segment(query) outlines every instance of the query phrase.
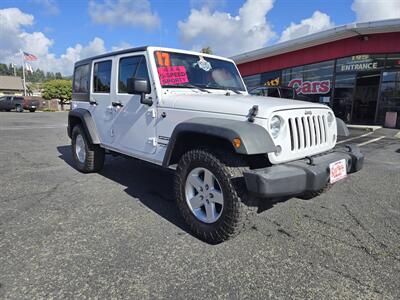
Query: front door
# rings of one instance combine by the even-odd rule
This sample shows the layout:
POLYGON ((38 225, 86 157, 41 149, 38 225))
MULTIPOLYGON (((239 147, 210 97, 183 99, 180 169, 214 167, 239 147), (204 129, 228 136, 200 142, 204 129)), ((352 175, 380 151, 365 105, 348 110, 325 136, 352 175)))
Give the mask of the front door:
MULTIPOLYGON (((118 56, 115 61, 116 65, 116 88, 113 94, 113 101, 120 103, 120 107, 116 107, 112 130, 115 136, 112 144, 114 148, 122 150, 123 153, 141 156, 156 152, 156 103, 151 106, 140 103, 140 95, 127 94, 127 84, 129 78, 150 79, 145 52, 142 53, 126 54, 118 56)), ((151 94, 144 97, 151 97, 155 103, 155 92, 153 86, 151 94)))
POLYGON ((380 73, 365 73, 357 75, 353 104, 352 122, 359 124, 373 124, 375 117, 377 102, 379 90, 380 73))
POLYGON ((114 137, 111 127, 114 116, 114 109, 112 105, 111 96, 112 92, 115 88, 112 77, 113 61, 111 57, 106 59, 93 61, 92 65, 90 101, 90 112, 95 122, 97 131, 99 135, 102 144, 109 145, 111 144, 114 137))

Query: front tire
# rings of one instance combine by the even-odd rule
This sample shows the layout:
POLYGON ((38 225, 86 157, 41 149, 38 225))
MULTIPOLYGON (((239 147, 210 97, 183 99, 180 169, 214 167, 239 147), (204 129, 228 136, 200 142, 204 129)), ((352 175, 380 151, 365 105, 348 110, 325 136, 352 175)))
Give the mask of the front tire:
POLYGON ((73 160, 77 169, 82 172, 85 173, 97 172, 101 170, 104 164, 105 153, 103 147, 102 149, 99 145, 91 144, 80 124, 73 127, 71 144, 73 160))
POLYGON ((175 179, 175 194, 177 205, 182 216, 185 221, 196 236, 205 241, 214 244, 219 243, 235 236, 241 231, 248 222, 248 213, 252 210, 245 204, 247 197, 243 175, 243 171, 246 167, 245 163, 237 157, 233 155, 226 154, 218 156, 211 152, 201 149, 196 149, 189 151, 182 156, 177 167, 175 179))
POLYGON ((35 112, 37 110, 32 108, 31 108, 30 107, 29 112, 35 112))

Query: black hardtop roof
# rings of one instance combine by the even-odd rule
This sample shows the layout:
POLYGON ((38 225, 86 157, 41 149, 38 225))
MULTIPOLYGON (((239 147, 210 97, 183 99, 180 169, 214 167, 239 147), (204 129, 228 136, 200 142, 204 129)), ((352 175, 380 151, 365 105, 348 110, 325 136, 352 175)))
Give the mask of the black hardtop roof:
POLYGON ((112 52, 106 53, 99 55, 83 59, 83 60, 78 61, 75 63, 75 67, 81 65, 89 63, 92 61, 97 59, 109 57, 122 54, 134 52, 145 51, 147 50, 148 46, 142 46, 140 47, 130 48, 116 51, 112 52))

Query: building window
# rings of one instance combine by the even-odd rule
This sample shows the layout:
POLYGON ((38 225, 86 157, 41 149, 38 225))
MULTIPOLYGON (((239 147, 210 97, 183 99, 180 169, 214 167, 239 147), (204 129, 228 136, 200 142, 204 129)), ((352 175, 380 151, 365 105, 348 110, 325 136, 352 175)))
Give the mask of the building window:
POLYGON ((261 74, 257 74, 255 75, 247 76, 243 77, 243 80, 248 89, 251 89, 261 85, 261 74))
POLYGON ((87 65, 82 65, 75 68, 74 77, 73 92, 76 93, 88 93, 89 89, 89 76, 90 78, 89 71, 89 64, 85 64, 87 65))
POLYGON ((299 96, 300 95, 302 100, 317 102, 328 104, 330 103, 330 99, 334 66, 334 60, 328 61, 286 69, 282 71, 282 85, 294 88, 299 96))
POLYGON ((110 91, 111 75, 112 61, 109 60, 100 62, 94 64, 93 81, 93 92, 98 93, 109 93, 110 91))
POLYGON ((386 68, 396 68, 400 69, 400 54, 388 54, 387 57, 386 64, 386 68))
POLYGON ((380 92, 380 99, 378 115, 378 123, 384 125, 388 127, 400 127, 400 71, 393 71, 389 72, 383 72, 382 76, 382 82, 380 92))

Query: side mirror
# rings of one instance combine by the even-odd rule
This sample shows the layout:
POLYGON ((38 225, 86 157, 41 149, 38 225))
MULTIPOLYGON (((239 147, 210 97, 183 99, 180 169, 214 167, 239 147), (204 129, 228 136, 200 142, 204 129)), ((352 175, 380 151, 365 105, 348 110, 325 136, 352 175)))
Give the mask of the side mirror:
POLYGON ((136 94, 141 95, 141 103, 144 104, 151 106, 153 103, 152 98, 146 99, 145 95, 151 93, 151 88, 150 83, 148 79, 130 78, 129 77, 127 84, 127 92, 130 94, 136 94))

